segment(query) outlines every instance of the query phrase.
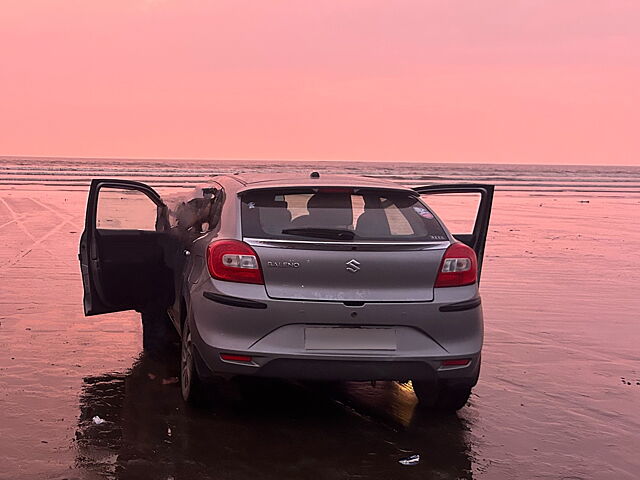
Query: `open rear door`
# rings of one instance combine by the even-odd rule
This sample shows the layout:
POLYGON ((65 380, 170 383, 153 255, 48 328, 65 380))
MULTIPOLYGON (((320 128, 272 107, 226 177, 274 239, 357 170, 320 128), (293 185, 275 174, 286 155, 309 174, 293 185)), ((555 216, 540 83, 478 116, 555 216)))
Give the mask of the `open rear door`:
POLYGON ((442 218, 447 226, 454 230, 453 234, 456 239, 472 248, 476 253, 478 261, 478 282, 480 277, 492 205, 494 190, 494 185, 476 184, 442 184, 440 185, 425 186, 413 188, 422 196, 424 201, 442 218), (466 217, 472 220, 465 223, 461 217, 466 217), (461 228, 458 232, 456 227, 461 228))
POLYGON ((172 286, 171 270, 166 265, 163 244, 168 228, 167 208, 158 194, 150 187, 140 182, 105 179, 95 179, 91 183, 87 204, 85 227, 80 243, 79 256, 84 288, 84 306, 85 316, 127 310, 141 310, 160 299, 171 302, 172 286))

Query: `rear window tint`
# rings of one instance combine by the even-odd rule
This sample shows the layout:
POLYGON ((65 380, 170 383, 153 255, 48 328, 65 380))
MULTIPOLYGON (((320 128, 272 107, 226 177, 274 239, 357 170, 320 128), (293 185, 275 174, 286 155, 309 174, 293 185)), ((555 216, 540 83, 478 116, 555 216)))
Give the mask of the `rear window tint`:
POLYGON ((296 191, 277 191, 273 190, 248 192, 242 196, 242 225, 244 237, 296 240, 321 240, 386 241, 438 241, 447 240, 446 233, 430 211, 418 198, 401 192, 367 190, 315 189, 296 191), (332 232, 345 232, 346 236, 332 237, 332 232))

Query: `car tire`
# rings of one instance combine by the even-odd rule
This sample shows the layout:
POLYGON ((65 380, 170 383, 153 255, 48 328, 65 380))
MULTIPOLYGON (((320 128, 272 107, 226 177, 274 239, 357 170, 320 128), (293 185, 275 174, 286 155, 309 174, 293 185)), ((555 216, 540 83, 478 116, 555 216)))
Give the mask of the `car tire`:
POLYGON ((163 356, 175 348, 179 340, 179 337, 175 327, 168 314, 163 308, 151 308, 142 311, 141 315, 143 335, 143 350, 153 356, 163 356))
POLYGON ((454 413, 464 407, 467 403, 471 394, 471 386, 457 385, 455 386, 442 383, 433 384, 432 382, 416 381, 412 381, 413 388, 421 408, 446 413, 454 413))
POLYGON ((197 353, 193 344, 190 323, 188 317, 183 327, 181 343, 180 364, 180 379, 181 391, 184 401, 192 405, 199 405, 202 403, 204 391, 204 385, 198 373, 196 365, 196 357, 197 353))

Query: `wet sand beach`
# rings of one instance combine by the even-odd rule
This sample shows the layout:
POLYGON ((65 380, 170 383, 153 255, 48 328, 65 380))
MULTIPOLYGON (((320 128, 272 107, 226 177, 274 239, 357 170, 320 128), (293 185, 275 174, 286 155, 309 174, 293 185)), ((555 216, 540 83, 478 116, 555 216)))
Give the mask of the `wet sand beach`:
MULTIPOLYGON (((322 385, 279 381, 219 383, 207 408, 191 409, 182 402, 178 385, 160 382, 177 370, 177 357, 161 365, 141 354, 140 319, 134 311, 84 318, 77 248, 83 225, 88 178, 101 176, 139 179, 170 195, 179 184, 198 184, 204 176, 199 165, 134 163, 75 168, 73 162, 4 159, 0 171, 0 479, 193 479, 301 479, 394 478, 447 479, 635 479, 639 476, 640 418, 640 294, 640 169, 595 169, 565 175, 540 168, 436 167, 430 180, 428 166, 402 166, 396 180, 410 184, 461 181, 498 183, 482 276, 485 341, 481 377, 468 406, 453 417, 428 416, 417 409, 410 385, 389 382, 322 385), (420 464, 403 467, 397 460, 418 453, 420 464), (94 415, 106 420, 98 426, 92 420, 94 415)), ((391 176, 393 166, 369 164, 350 166, 330 164, 317 169, 391 176)), ((257 166, 228 165, 228 171, 257 166)))

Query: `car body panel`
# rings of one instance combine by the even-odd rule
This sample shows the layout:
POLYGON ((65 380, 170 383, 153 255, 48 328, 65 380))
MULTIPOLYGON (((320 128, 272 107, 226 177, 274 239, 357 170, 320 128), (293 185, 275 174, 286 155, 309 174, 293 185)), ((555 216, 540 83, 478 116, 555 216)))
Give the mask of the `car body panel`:
POLYGON ((433 284, 445 249, 441 243, 431 248, 427 247, 415 248, 406 247, 402 249, 398 248, 393 251, 359 250, 337 250, 329 244, 323 249, 304 248, 304 244, 298 244, 297 248, 253 247, 261 262, 267 295, 272 298, 281 299, 340 301, 427 302, 433 300, 433 284), (423 267, 418 269, 410 267, 419 262, 423 267))
POLYGON ((466 311, 443 313, 438 310, 443 306, 477 297, 477 290, 473 285, 462 287, 435 289, 436 296, 432 302, 368 302, 360 306, 353 306, 343 302, 321 302, 271 299, 265 293, 262 285, 241 284, 235 289, 227 288, 229 283, 212 279, 192 289, 191 304, 194 310, 194 317, 199 331, 207 332, 204 338, 209 344, 227 347, 234 350, 247 349, 257 341, 284 325, 295 324, 305 325, 372 326, 386 326, 393 325, 410 327, 422 332, 442 346, 446 352, 459 354, 472 353, 481 346, 480 306, 466 311), (266 311, 224 305, 206 298, 203 293, 212 291, 226 295, 263 303, 267 305, 266 311))
MULTIPOLYGON (((363 362, 357 373, 367 378, 357 376, 350 379, 390 379, 381 375, 380 362, 413 362, 422 366, 424 376, 430 378, 438 373, 431 371, 442 358, 478 358, 482 347, 483 337, 482 309, 479 304, 470 310, 442 313, 440 307, 465 299, 477 298, 477 290, 474 285, 452 289, 435 289, 436 295, 433 302, 368 302, 358 308, 339 302, 319 302, 270 299, 259 286, 246 284, 234 291, 240 298, 254 300, 266 305, 266 309, 253 309, 221 304, 198 293, 206 291, 231 292, 222 285, 230 282, 211 281, 194 290, 191 302, 194 314, 196 336, 194 342, 208 368, 212 371, 248 375, 267 375, 259 369, 276 359, 336 361, 325 365, 336 379, 347 379, 347 372, 341 372, 341 362, 363 362), (344 328, 367 328, 376 327, 393 329, 399 337, 396 350, 344 349, 306 349, 304 341, 305 329, 318 326, 344 328), (250 365, 225 362, 220 359, 220 352, 251 356, 253 361, 250 365)), ((470 379, 476 371, 469 369, 470 379)), ((304 374, 301 378, 314 378, 304 374)))

